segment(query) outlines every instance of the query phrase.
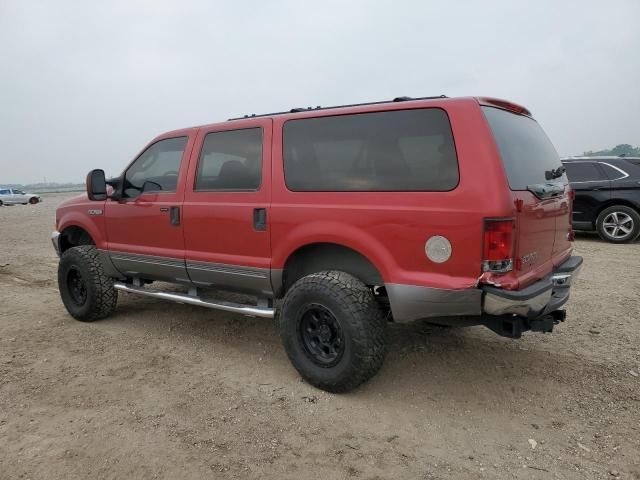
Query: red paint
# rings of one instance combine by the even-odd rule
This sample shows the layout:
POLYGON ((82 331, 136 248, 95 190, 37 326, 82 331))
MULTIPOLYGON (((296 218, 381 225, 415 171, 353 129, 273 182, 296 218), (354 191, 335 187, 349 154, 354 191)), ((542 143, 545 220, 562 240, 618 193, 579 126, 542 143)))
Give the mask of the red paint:
MULTIPOLYGON (((283 268, 289 256, 299 248, 311 243, 330 242, 350 247, 369 259, 387 282, 457 289, 475 286, 480 276, 483 253, 483 226, 486 218, 515 218, 513 253, 517 270, 503 275, 487 274, 482 276, 509 289, 521 288, 544 276, 570 255, 571 245, 567 234, 571 205, 570 191, 558 198, 540 200, 527 191, 511 191, 492 135, 479 103, 499 105, 495 99, 455 98, 410 101, 243 119, 167 133, 154 140, 187 135, 189 139, 180 171, 177 191, 172 194, 143 195, 133 202, 90 202, 86 199, 68 201, 58 210, 60 231, 71 225, 81 226, 90 233, 99 247, 121 251, 236 265, 283 268), (290 119, 412 108, 442 108, 449 116, 459 163, 460 179, 458 187, 448 192, 291 192, 284 182, 282 151, 283 124, 290 119), (193 188, 200 147, 207 132, 256 127, 263 127, 263 172, 261 189, 254 192, 194 192, 193 188), (439 264, 428 261, 424 251, 425 242, 433 235, 443 235, 451 242, 453 253, 449 261, 439 264), (252 228, 253 208, 267 208, 268 231, 258 232, 252 228), (171 226, 159 206, 181 206, 182 222, 180 227, 171 226), (535 251, 538 261, 526 266, 518 259, 535 251), (87 208, 105 208, 105 217, 88 217, 87 208)), ((507 102, 498 106, 527 114, 523 107, 507 102)))

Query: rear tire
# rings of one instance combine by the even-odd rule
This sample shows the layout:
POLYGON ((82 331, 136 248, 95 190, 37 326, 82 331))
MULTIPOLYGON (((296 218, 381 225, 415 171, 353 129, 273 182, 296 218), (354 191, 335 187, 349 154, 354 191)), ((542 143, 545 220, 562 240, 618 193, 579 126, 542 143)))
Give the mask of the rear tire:
POLYGON ((625 243, 630 242, 636 239, 640 233, 640 216, 637 211, 632 208, 622 205, 616 205, 605 209, 599 214, 596 222, 596 226, 599 236, 604 240, 613 243, 625 243))
POLYGON ((29 204, 35 204, 39 203, 39 201, 36 197, 32 197, 31 199, 30 197, 29 204))
POLYGON ((113 285, 113 279, 105 275, 100 261, 95 246, 86 245, 71 248, 63 253, 58 267, 58 281, 61 298, 67 310, 71 316, 78 320, 88 322, 102 319, 108 316, 115 310, 117 303, 117 291, 113 285))
POLYGON ((335 393, 347 392, 367 381, 377 373, 383 363, 385 351, 384 335, 386 320, 371 291, 364 283, 347 273, 338 271, 326 271, 309 275, 299 280, 290 288, 285 296, 280 317, 280 334, 290 361, 306 381, 320 389, 335 393))

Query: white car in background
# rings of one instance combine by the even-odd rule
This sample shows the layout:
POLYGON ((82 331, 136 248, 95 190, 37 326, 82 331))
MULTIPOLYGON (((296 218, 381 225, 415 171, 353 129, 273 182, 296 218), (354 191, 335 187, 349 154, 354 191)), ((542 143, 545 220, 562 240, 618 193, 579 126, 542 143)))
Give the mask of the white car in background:
POLYGON ((26 193, 20 190, 0 187, 0 206, 20 204, 26 205, 27 204, 35 204, 43 201, 40 195, 30 193, 26 193))

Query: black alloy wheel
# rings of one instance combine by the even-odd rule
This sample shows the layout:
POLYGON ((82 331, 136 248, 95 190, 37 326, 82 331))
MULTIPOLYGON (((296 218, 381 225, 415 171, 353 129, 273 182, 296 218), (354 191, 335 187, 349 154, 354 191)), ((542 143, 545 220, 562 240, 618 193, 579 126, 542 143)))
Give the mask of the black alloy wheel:
POLYGON ((329 367, 333 366, 339 362, 344 352, 345 344, 344 334, 341 325, 333 313, 325 307, 319 304, 309 304, 306 310, 302 310, 298 328, 301 342, 308 357, 316 364, 322 367, 329 367))
POLYGON ((79 269, 74 265, 69 270, 67 274, 67 287, 72 301, 79 307, 84 305, 87 300, 87 285, 79 269))

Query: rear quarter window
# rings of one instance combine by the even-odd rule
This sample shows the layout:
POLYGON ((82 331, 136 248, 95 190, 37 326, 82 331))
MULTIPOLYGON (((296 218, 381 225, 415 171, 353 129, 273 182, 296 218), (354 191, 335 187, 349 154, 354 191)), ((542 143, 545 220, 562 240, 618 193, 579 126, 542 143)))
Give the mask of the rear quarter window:
POLYGON ((539 124, 531 118, 526 116, 509 112, 498 108, 483 106, 482 110, 490 126, 499 151, 512 190, 526 190, 529 185, 542 184, 550 182, 556 182, 567 183, 567 177, 563 174, 554 179, 548 178, 547 172, 552 172, 562 166, 560 159, 553 145, 539 124))
POLYGON ((380 112, 289 120, 284 124, 284 162, 286 186, 293 191, 447 191, 456 188, 459 179, 458 164, 449 119, 443 110, 436 108, 380 112))

